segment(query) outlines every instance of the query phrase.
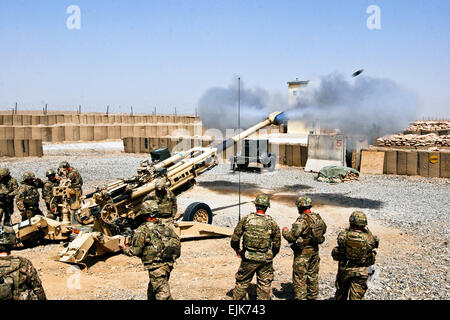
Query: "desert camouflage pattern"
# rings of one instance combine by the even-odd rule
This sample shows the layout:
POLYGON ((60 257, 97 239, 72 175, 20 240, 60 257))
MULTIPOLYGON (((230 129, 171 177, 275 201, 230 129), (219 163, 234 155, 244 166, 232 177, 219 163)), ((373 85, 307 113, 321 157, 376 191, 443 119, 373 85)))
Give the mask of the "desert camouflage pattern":
POLYGON ((172 228, 166 224, 158 221, 148 221, 137 228, 134 234, 131 247, 125 247, 123 251, 126 255, 140 257, 145 267, 149 272, 148 299, 151 300, 163 300, 172 299, 169 284, 170 273, 173 267, 175 259, 166 259, 162 258, 163 247, 161 245, 161 240, 153 229, 157 229, 161 232, 169 232, 174 237, 179 239, 172 228))
POLYGON ((10 176, 9 173, 9 170, 5 170, 9 175, 2 176, 2 179, 0 181, 0 224, 3 220, 3 225, 11 225, 11 217, 14 211, 14 199, 18 190, 19 186, 16 179, 10 176))
POLYGON ((257 278, 257 299, 267 300, 271 299, 270 290, 273 279, 273 259, 279 252, 281 245, 281 234, 280 229, 276 222, 268 215, 252 213, 241 219, 235 229, 231 239, 230 245, 236 252, 240 252, 240 240, 243 238, 242 260, 236 276, 236 284, 233 295, 234 299, 245 299, 247 296, 247 289, 255 274, 257 278))
POLYGON ((63 177, 70 180, 71 184, 71 188, 80 192, 82 191, 83 180, 80 174, 76 169, 72 168, 69 170, 67 169, 61 170, 62 174, 63 177))
POLYGON ((157 201, 159 208, 159 217, 165 222, 172 222, 176 215, 177 211, 177 200, 175 194, 169 189, 165 188, 165 193, 161 195, 159 192, 154 191, 147 195, 144 199, 144 201, 152 200, 157 201))
POLYGON ((61 197, 54 197, 53 194, 53 189, 54 187, 58 187, 60 183, 60 181, 55 179, 56 180, 47 180, 44 184, 43 188, 42 189, 42 196, 46 204, 47 211, 48 213, 53 215, 57 214, 57 204, 63 203, 61 197))
POLYGON ((17 191, 16 202, 17 207, 20 212, 22 219, 22 221, 30 218, 36 215, 43 215, 39 208, 39 201, 40 197, 38 189, 40 185, 34 182, 30 184, 23 182, 17 191))
POLYGON ((312 212, 310 213, 302 213, 293 224, 290 230, 284 230, 282 233, 283 237, 291 244, 291 247, 294 253, 293 270, 293 284, 295 296, 295 299, 301 300, 310 299, 317 299, 318 295, 318 287, 319 283, 318 278, 320 260, 319 253, 319 246, 311 241, 311 234, 310 229, 311 219, 308 219, 308 214, 316 214, 312 212))
POLYGON ((338 271, 335 284, 336 287, 335 300, 362 300, 367 289, 368 267, 375 263, 375 257, 376 253, 374 249, 378 248, 379 243, 379 239, 371 233, 368 228, 361 230, 350 227, 350 228, 340 232, 337 239, 338 246, 333 249, 332 254, 333 259, 339 262, 338 271), (357 251, 357 246, 361 246, 369 248, 365 253, 361 254, 359 258, 355 258, 354 256, 350 259, 348 255, 357 251))
POLYGON ((11 256, 0 257, 0 300, 46 300, 46 296, 40 279, 35 268, 29 260, 24 258, 11 256))

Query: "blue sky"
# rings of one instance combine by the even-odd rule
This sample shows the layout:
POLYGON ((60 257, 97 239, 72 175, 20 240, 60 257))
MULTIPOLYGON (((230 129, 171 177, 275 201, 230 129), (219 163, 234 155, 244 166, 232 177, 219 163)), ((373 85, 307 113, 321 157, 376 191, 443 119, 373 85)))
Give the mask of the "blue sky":
POLYGON ((450 95, 450 1, 381 1, 377 0, 321 1, 202 1, 101 1, 65 1, 1 0, 0 5, 0 109, 11 109, 16 101, 23 107, 41 108, 47 102, 50 108, 74 109, 80 103, 86 111, 103 111, 109 104, 112 111, 128 111, 131 105, 136 112, 151 112, 156 105, 158 112, 169 113, 176 107, 178 112, 193 113, 199 99, 206 90, 214 86, 228 87, 238 74, 248 88, 261 87, 272 93, 287 94, 286 82, 295 78, 314 79, 332 72, 349 74, 363 67, 365 75, 390 79, 416 92, 420 100, 422 116, 449 117, 450 95), (70 30, 66 27, 67 7, 73 4, 81 8, 81 30, 70 30), (381 30, 370 30, 366 27, 367 7, 373 4, 381 8, 381 30))

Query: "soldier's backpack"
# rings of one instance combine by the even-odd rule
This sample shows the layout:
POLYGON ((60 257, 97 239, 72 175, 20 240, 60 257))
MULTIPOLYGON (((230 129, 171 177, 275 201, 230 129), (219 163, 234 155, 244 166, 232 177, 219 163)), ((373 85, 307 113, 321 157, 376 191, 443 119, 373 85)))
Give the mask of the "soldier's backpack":
POLYGON ((364 233, 356 231, 350 230, 347 233, 345 240, 345 251, 346 259, 357 263, 364 264, 372 257, 372 249, 368 242, 366 237, 365 237, 364 233))
POLYGON ((19 273, 15 272, 20 268, 20 260, 16 259, 0 259, 0 300, 10 300, 14 299, 14 288, 18 287, 18 277, 19 273))
POLYGON ((271 248, 271 238, 272 230, 270 222, 271 217, 265 216, 258 216, 255 214, 250 214, 246 220, 245 225, 244 223, 243 245, 246 250, 254 251, 258 252, 265 253, 271 248))
POLYGON ((171 227, 165 224, 157 224, 151 231, 155 237, 151 237, 155 240, 159 242, 157 245, 160 249, 160 253, 159 253, 161 260, 166 261, 173 261, 180 257, 181 253, 181 244, 180 239, 171 227))
POLYGON ((319 214, 315 213, 311 213, 306 215, 308 220, 310 223, 309 229, 309 233, 310 241, 314 244, 322 244, 325 240, 324 234, 326 233, 327 227, 325 223, 319 214))

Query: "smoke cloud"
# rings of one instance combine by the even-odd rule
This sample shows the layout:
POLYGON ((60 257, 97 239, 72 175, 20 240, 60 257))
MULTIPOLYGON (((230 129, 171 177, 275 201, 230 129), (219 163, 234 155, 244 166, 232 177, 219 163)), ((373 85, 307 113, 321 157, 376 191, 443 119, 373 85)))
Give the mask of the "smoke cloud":
MULTIPOLYGON (((296 103, 289 107, 287 103, 287 91, 285 98, 279 95, 271 94, 262 88, 250 89, 245 88, 241 81, 241 128, 245 128, 265 119, 269 113, 276 110, 285 111, 289 120, 300 120, 309 125, 318 121, 321 129, 339 129, 341 133, 366 136, 371 139, 377 136, 398 132, 407 127, 408 123, 416 118, 419 110, 417 98, 413 93, 389 79, 371 77, 362 75, 351 79, 338 72, 320 77, 317 81, 312 81, 300 91, 296 103)), ((199 115, 206 128, 215 128, 220 129, 237 128, 237 115, 238 95, 237 80, 227 88, 222 87, 210 88, 199 98, 199 115)))

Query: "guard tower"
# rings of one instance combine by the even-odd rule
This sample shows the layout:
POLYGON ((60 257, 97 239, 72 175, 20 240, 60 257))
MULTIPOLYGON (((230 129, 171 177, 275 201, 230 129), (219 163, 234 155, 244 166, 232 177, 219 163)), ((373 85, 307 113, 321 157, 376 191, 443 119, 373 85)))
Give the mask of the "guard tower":
POLYGON ((297 80, 287 82, 288 86, 288 107, 296 106, 295 105, 301 90, 303 86, 304 87, 310 82, 308 81, 304 81, 298 80, 298 78, 295 79, 297 80))

